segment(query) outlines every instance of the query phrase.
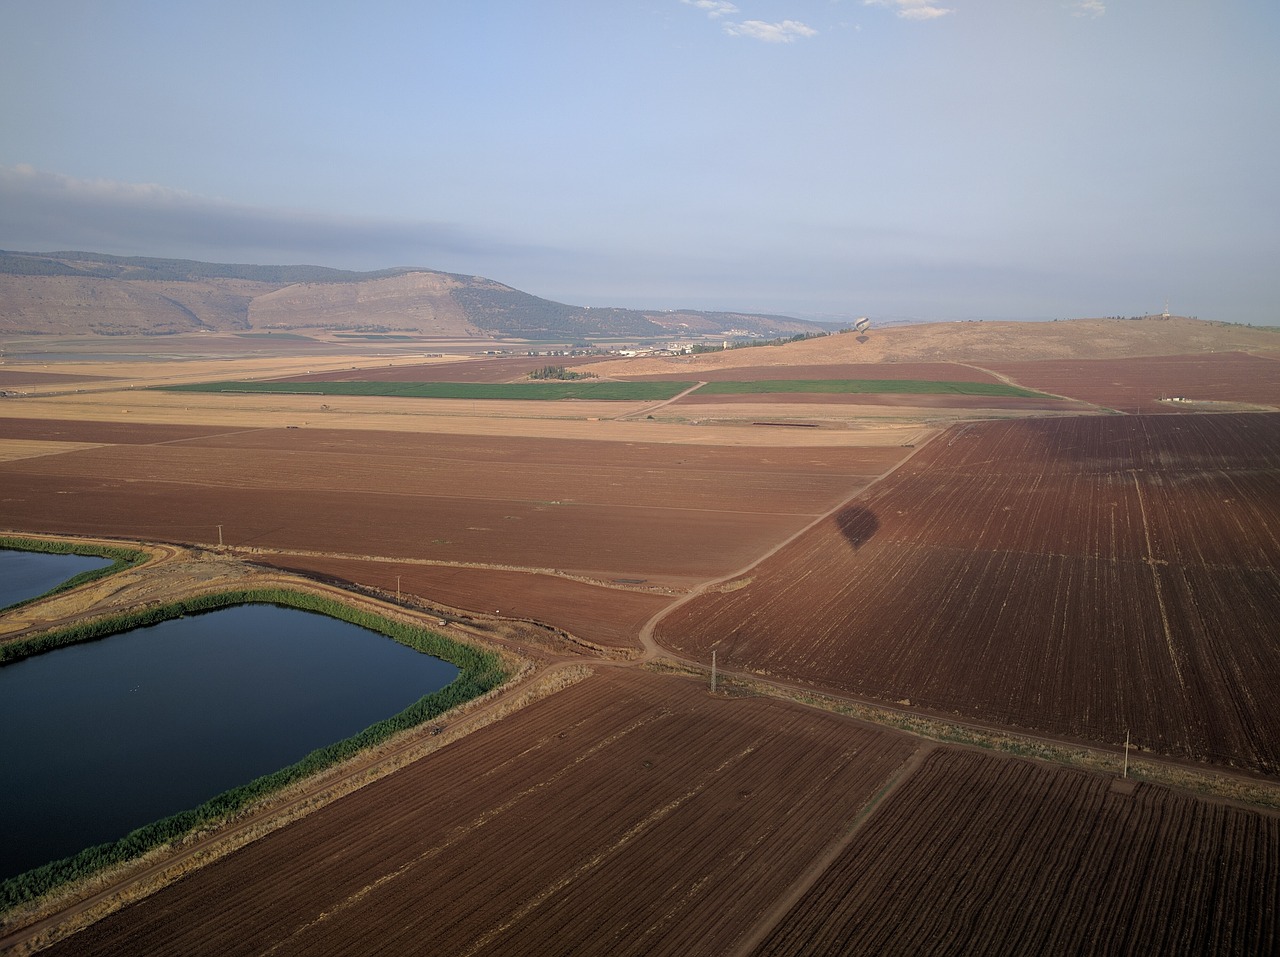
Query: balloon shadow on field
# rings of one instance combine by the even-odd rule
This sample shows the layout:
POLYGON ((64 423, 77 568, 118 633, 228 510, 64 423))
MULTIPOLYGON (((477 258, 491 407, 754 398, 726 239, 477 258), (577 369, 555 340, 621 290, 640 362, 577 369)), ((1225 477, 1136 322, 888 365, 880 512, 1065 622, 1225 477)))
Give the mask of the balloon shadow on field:
POLYGON ((880 528, 880 524, 873 511, 863 506, 854 504, 847 506, 836 514, 835 519, 838 527, 845 538, 853 547, 855 551, 868 542, 880 528))

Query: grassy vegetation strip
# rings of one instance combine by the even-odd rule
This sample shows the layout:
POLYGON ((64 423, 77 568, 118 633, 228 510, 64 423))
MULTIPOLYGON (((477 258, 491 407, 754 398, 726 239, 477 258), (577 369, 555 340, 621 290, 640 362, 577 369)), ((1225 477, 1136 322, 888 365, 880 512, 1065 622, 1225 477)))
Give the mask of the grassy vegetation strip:
MULTIPOLYGON (((721 692, 728 695, 761 695, 795 702, 943 743, 968 745, 995 752, 1118 776, 1125 768, 1123 754, 1085 746, 1076 746, 985 729, 797 689, 791 689, 739 676, 722 674, 717 683, 721 692)), ((1280 785, 1185 767, 1160 761, 1146 760, 1136 748, 1130 754, 1127 771, 1130 778, 1185 790, 1207 797, 1234 801, 1260 808, 1280 809, 1280 785)), ((661 658, 646 665, 652 671, 708 677, 708 671, 661 658)))
POLYGON ((519 383, 395 382, 362 381, 318 382, 279 382, 233 381, 200 383, 159 387, 165 391, 212 393, 251 393, 332 396, 360 396, 484 400, 528 400, 551 401, 568 399, 632 401, 649 401, 669 399, 692 386, 693 382, 622 382, 578 381, 543 381, 519 383))
POLYGON ((400 732, 422 724, 501 685, 508 676, 499 656, 414 626, 395 622, 326 597, 284 589, 248 589, 205 595, 124 615, 112 616, 61 629, 0 648, 0 664, 79 642, 93 640, 183 615, 245 604, 270 604, 319 613, 381 633, 416 650, 456 664, 461 672, 451 684, 422 698, 399 713, 374 724, 354 736, 316 750, 294 764, 213 797, 201 805, 137 829, 120 840, 87 849, 74 856, 47 864, 0 883, 0 910, 6 910, 103 869, 137 857, 154 848, 176 841, 192 831, 225 820, 258 800, 381 743, 400 732))
POLYGON ((79 543, 0 536, 0 549, 25 551, 49 554, 61 554, 100 557, 113 560, 111 565, 83 572, 73 576, 49 591, 14 603, 0 609, 5 611, 20 607, 144 563, 150 557, 146 552, 120 547, 79 543))
POLYGON ((831 379, 827 380, 777 380, 708 382, 697 390, 698 395, 776 394, 781 393, 846 394, 902 393, 907 394, 950 394, 1003 397, 1052 398, 1041 393, 998 382, 964 382, 917 380, 890 380, 831 379))

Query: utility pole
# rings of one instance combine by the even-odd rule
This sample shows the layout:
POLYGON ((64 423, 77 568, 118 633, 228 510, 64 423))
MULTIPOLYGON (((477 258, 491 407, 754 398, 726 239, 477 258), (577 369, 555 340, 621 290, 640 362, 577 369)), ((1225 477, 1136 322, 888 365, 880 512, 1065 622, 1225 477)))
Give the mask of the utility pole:
POLYGON ((401 591, 400 587, 401 577, 400 575, 396 575, 396 599, 399 603, 401 596, 401 591))
POLYGON ((1126 737, 1124 759, 1124 768, 1123 777, 1127 780, 1127 774, 1129 758, 1130 737, 1130 733, 1127 729, 1126 733, 1126 737))
POLYGON ((712 657, 711 680, 711 693, 716 694, 717 677, 716 668, 716 651, 713 649, 712 657))
POLYGON ((220 523, 218 526, 217 524, 218 532, 218 536, 219 540, 218 542, 219 548, 223 547, 223 538, 222 531, 223 527, 220 523))

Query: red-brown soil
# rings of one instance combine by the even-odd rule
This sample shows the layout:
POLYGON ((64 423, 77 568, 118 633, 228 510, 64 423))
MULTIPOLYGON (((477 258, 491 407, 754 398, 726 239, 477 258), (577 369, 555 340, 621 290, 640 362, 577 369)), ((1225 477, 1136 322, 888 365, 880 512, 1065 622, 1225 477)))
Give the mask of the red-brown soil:
MULTIPOLYGON (((510 438, 500 444, 475 436, 273 429, 235 432, 146 447, 104 446, 0 464, 5 493, 0 503, 0 527, 210 544, 221 538, 228 545, 339 553, 348 557, 414 558, 432 561, 560 570, 597 578, 641 578, 681 585, 728 572, 746 563, 847 497, 905 454, 900 448, 749 448, 510 438)), ((80 441, 93 441, 96 425, 82 422, 76 431, 80 441)))
POLYGON ((528 707, 245 847, 50 949, 49 954, 299 955, 317 956, 376 951, 399 954, 727 954, 831 843, 840 839, 915 746, 907 738, 811 710, 762 699, 714 700, 697 683, 633 671, 598 675, 528 707))
POLYGON ((545 574, 479 568, 396 563, 311 556, 262 555, 260 562, 284 569, 325 576, 394 594, 399 576, 402 594, 420 596, 432 602, 466 611, 551 624, 568 632, 572 639, 612 649, 638 650, 638 633, 646 621, 672 601, 671 596, 629 588, 613 588, 545 574))
POLYGON ((927 757, 925 765, 877 809, 853 843, 753 953, 759 957, 908 954, 923 956, 961 953, 1063 955, 1089 954, 1252 955, 1274 952, 1280 933, 1275 897, 1280 861, 1280 818, 1193 799, 1159 786, 1138 783, 1132 795, 1113 791, 1106 776, 942 748, 927 757))
POLYGON ((972 365, 941 362, 887 362, 865 363, 846 362, 842 363, 814 363, 794 365, 767 365, 703 369, 694 371, 639 374, 625 378, 638 380, 713 381, 837 380, 905 380, 994 383, 1002 381, 990 372, 972 365))
POLYGON ((983 364, 1029 388, 1067 396, 1127 413, 1186 412, 1188 404, 1161 400, 1179 396, 1194 401, 1255 404, 1280 408, 1280 360, 1237 352, 1204 355, 1154 356, 1120 359, 1067 360, 1013 363, 994 361, 983 364))
POLYGON ((113 377, 78 374, 38 371, 30 368, 22 369, 5 368, 0 370, 0 387, 7 387, 27 385, 37 383, 49 384, 70 383, 93 381, 108 381, 113 377))
POLYGON ((33 419, 0 417, 0 439, 14 439, 48 441, 83 442, 129 445, 149 445, 218 434, 229 430, 218 426, 174 425, 139 422, 135 423, 84 421, 77 421, 73 419, 33 419))
POLYGON ((787 393, 723 395, 692 392, 671 403, 672 407, 755 405, 814 405, 891 407, 921 409, 983 409, 1026 412, 1087 413, 1096 411, 1093 407, 1078 401, 1050 398, 948 394, 852 393, 787 393))
POLYGON ((716 649, 722 667, 739 668, 1001 725, 1118 744, 1130 730, 1136 744, 1162 753, 1274 772, 1280 769, 1280 649, 1273 637, 1280 606, 1280 414, 1096 417, 989 423, 953 427, 864 497, 754 569, 744 587, 710 593, 680 608, 660 624, 656 637, 664 645, 705 662, 716 649))

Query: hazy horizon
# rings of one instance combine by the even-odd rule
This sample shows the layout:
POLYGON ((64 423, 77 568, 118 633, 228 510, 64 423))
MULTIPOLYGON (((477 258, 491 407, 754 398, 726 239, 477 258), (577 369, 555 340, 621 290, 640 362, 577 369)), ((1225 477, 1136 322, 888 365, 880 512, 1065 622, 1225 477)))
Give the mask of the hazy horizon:
POLYGON ((367 270, 405 266, 484 276, 544 298, 581 305, 750 311, 838 321, 863 314, 885 319, 1042 319, 1163 312, 1242 323, 1280 323, 1280 282, 1273 264, 1280 242, 1280 185, 1270 169, 1280 143, 1280 106, 1264 91, 1280 87, 1280 66, 1271 50, 1280 8, 1258 0, 1222 5, 1144 0, 788 0, 770 3, 650 0, 629 4, 371 4, 356 10, 230 2, 213 9, 54 1, 11 9, 1 47, 7 94, 0 109, 0 247, 367 270))

